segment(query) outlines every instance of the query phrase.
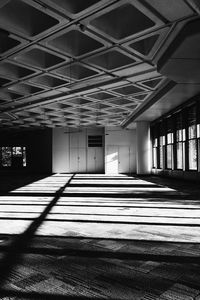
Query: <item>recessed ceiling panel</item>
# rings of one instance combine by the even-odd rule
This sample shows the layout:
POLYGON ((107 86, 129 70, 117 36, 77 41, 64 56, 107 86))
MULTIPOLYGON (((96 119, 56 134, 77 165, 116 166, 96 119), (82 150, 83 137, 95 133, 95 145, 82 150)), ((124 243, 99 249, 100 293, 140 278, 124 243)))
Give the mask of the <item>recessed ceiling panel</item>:
POLYGON ((46 4, 50 5, 56 9, 72 18, 75 18, 80 16, 86 13, 88 13, 92 10, 97 9, 104 4, 108 4, 112 2, 111 0, 55 0, 43 0, 43 2, 48 3, 46 4))
POLYGON ((20 84, 15 84, 9 87, 8 89, 11 91, 17 92, 23 94, 23 95, 27 95, 32 94, 30 95, 44 91, 43 89, 35 86, 23 83, 18 83, 20 84))
POLYGON ((128 85, 114 89, 112 91, 119 94, 127 96, 128 95, 130 95, 140 93, 144 91, 144 89, 139 87, 135 85, 129 84, 131 85, 128 85))
MULTIPOLYGON (((8 101, 4 100, 3 101, 0 97, 0 105, 2 105, 6 103, 8 101)), ((1 120, 0 127, 2 124, 1 125, 2 121, 1 120)), ((1 98, 1 94, 0 96, 1 98)))
POLYGON ((138 105, 136 104, 132 104, 134 105, 129 105, 128 108, 132 110, 135 110, 136 109, 138 105))
POLYGON ((144 0, 151 6, 159 12, 157 13, 159 13, 168 20, 170 21, 174 21, 178 19, 186 17, 191 15, 195 13, 194 12, 189 5, 188 6, 184 0, 169 0, 165 1, 161 0, 144 0))
POLYGON ((134 64, 139 61, 138 60, 137 58, 134 58, 126 52, 120 49, 115 48, 111 49, 110 49, 95 55, 85 60, 87 62, 92 65, 96 66, 103 69, 104 70, 109 71, 129 66, 134 64))
POLYGON ((130 104, 133 102, 129 100, 124 98, 120 98, 118 99, 117 99, 109 101, 109 102, 114 104, 115 105, 120 105, 118 106, 130 104))
POLYGON ((73 57, 76 58, 80 57, 84 55, 90 54, 105 47, 108 44, 93 34, 86 31, 82 32, 77 26, 72 26, 67 29, 60 32, 52 36, 45 41, 45 44, 49 47, 56 50, 73 57))
POLYGON ((58 20, 45 12, 36 8, 25 1, 21 0, 11 0, 5 2, 5 5, 1 6, 0 11, 0 24, 5 28, 11 29, 15 32, 17 32, 27 37, 33 37, 37 35, 42 33, 60 23, 58 20))
POLYGON ((7 79, 0 77, 0 88, 3 87, 3 86, 8 84, 12 82, 11 81, 7 79))
POLYGON ((159 30, 149 34, 135 39, 127 43, 123 44, 123 48, 124 47, 130 51, 135 53, 136 54, 141 56, 144 57, 152 58, 163 40, 166 37, 169 30, 169 27, 166 27, 159 30))
POLYGON ((117 97, 116 96, 110 93, 104 92, 103 91, 101 92, 90 94, 89 94, 86 96, 92 99, 101 100, 105 100, 113 98, 117 97))
POLYGON ((92 28, 100 33, 117 41, 132 37, 145 32, 151 30, 157 26, 162 24, 160 20, 149 11, 138 1, 123 0, 96 14, 95 14, 88 18, 87 23, 88 21, 88 26, 92 28))
POLYGON ((54 76, 48 75, 40 75, 42 76, 35 77, 30 80, 30 82, 32 82, 38 85, 40 85, 51 88, 55 88, 57 87, 68 83, 68 81, 63 80, 54 76))
POLYGON ((11 51, 12 51, 16 50, 18 46, 22 44, 22 39, 16 37, 10 34, 9 32, 2 29, 0 29, 0 54, 1 56, 7 54, 11 51))
POLYGON ((90 103, 91 102, 87 99, 82 98, 78 97, 79 98, 76 98, 68 100, 67 104, 68 103, 73 103, 71 104, 81 105, 90 103))
POLYGON ((149 88, 153 90, 157 89, 159 85, 160 85, 163 80, 163 77, 158 77, 160 78, 152 78, 148 80, 143 81, 139 83, 137 84, 139 84, 145 87, 145 88, 149 88))
POLYGON ((68 58, 64 58, 54 54, 51 52, 44 49, 40 47, 31 47, 22 52, 14 56, 13 55, 13 59, 24 64, 41 69, 46 69, 57 66, 62 63, 63 63, 70 60, 68 58))
POLYGON ((11 92, 4 90, 6 91, 0 91, 0 99, 4 101, 9 101, 16 100, 22 97, 22 96, 23 95, 19 94, 12 92, 11 92))
POLYGON ((144 94, 137 95, 133 95, 133 99, 138 101, 139 102, 146 100, 151 94, 152 93, 142 93, 144 94))
POLYGON ((113 108, 115 107, 107 109, 107 112, 114 113, 118 113, 116 114, 121 113, 125 112, 123 109, 119 108, 113 108))
POLYGON ((98 110, 109 108, 110 106, 104 103, 98 103, 100 102, 96 103, 95 104, 90 106, 92 108, 98 110))
POLYGON ((22 78, 27 77, 37 72, 34 70, 19 66, 19 65, 13 63, 7 62, 2 62, 0 65, 0 74, 3 78, 4 76, 6 77, 14 79, 18 79, 22 78))
POLYGON ((61 67, 52 72, 54 73, 65 77, 67 77, 71 82, 71 78, 73 80, 80 80, 88 78, 99 74, 95 69, 78 62, 77 63, 69 64, 63 67, 61 67))

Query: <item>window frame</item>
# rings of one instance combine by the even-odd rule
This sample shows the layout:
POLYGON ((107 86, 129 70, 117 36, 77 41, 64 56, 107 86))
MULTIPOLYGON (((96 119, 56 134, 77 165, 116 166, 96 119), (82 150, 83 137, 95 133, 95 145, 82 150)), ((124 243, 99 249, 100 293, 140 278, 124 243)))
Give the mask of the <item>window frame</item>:
POLYGON ((3 145, 3 143, 0 147, 0 169, 17 169, 21 170, 27 167, 27 146, 25 145, 13 145, 7 144, 3 145), (11 160, 11 164, 9 166, 3 165, 3 161, 2 148, 10 148, 11 150, 11 156, 10 154, 11 160), (16 168, 13 164, 15 158, 13 157, 17 157, 17 156, 22 158, 22 166, 21 166, 18 168, 16 168), (14 153, 14 149, 12 148, 21 148, 21 155, 15 155, 14 153), (24 159, 25 157, 25 161, 24 159))

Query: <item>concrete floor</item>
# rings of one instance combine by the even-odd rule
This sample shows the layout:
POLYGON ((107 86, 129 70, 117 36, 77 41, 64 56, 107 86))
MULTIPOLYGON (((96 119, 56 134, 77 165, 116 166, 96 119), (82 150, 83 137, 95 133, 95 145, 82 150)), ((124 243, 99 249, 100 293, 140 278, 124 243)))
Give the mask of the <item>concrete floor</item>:
POLYGON ((155 177, 140 178, 132 176, 120 175, 109 176, 97 174, 57 174, 50 176, 1 176, 0 199, 0 249, 1 253, 0 268, 1 299, 134 299, 146 300, 159 299, 164 300, 173 299, 200 300, 200 230, 200 189, 196 184, 155 177))

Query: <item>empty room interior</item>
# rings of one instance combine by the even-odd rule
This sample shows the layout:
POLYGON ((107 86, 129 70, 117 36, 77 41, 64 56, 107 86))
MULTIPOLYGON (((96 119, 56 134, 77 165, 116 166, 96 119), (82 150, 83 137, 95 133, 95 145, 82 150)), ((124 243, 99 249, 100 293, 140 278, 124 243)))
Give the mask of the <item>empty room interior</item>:
POLYGON ((58 300, 66 299, 87 300, 91 299, 168 300, 200 300, 200 80, 200 0, 0 0, 0 299, 7 300, 29 299, 58 300))

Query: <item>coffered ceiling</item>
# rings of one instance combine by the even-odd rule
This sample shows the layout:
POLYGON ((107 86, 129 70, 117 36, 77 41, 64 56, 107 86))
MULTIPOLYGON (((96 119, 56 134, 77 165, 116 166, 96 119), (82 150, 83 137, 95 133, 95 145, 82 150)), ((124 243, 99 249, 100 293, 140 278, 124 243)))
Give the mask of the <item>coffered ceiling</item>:
POLYGON ((192 0, 137 0, 18 0, 0 0, 0 128, 17 129, 21 128, 56 127, 67 127, 120 126, 136 111, 160 92, 171 80, 157 71, 157 62, 162 54, 182 25, 194 18, 198 18, 199 9, 198 1, 192 0))

